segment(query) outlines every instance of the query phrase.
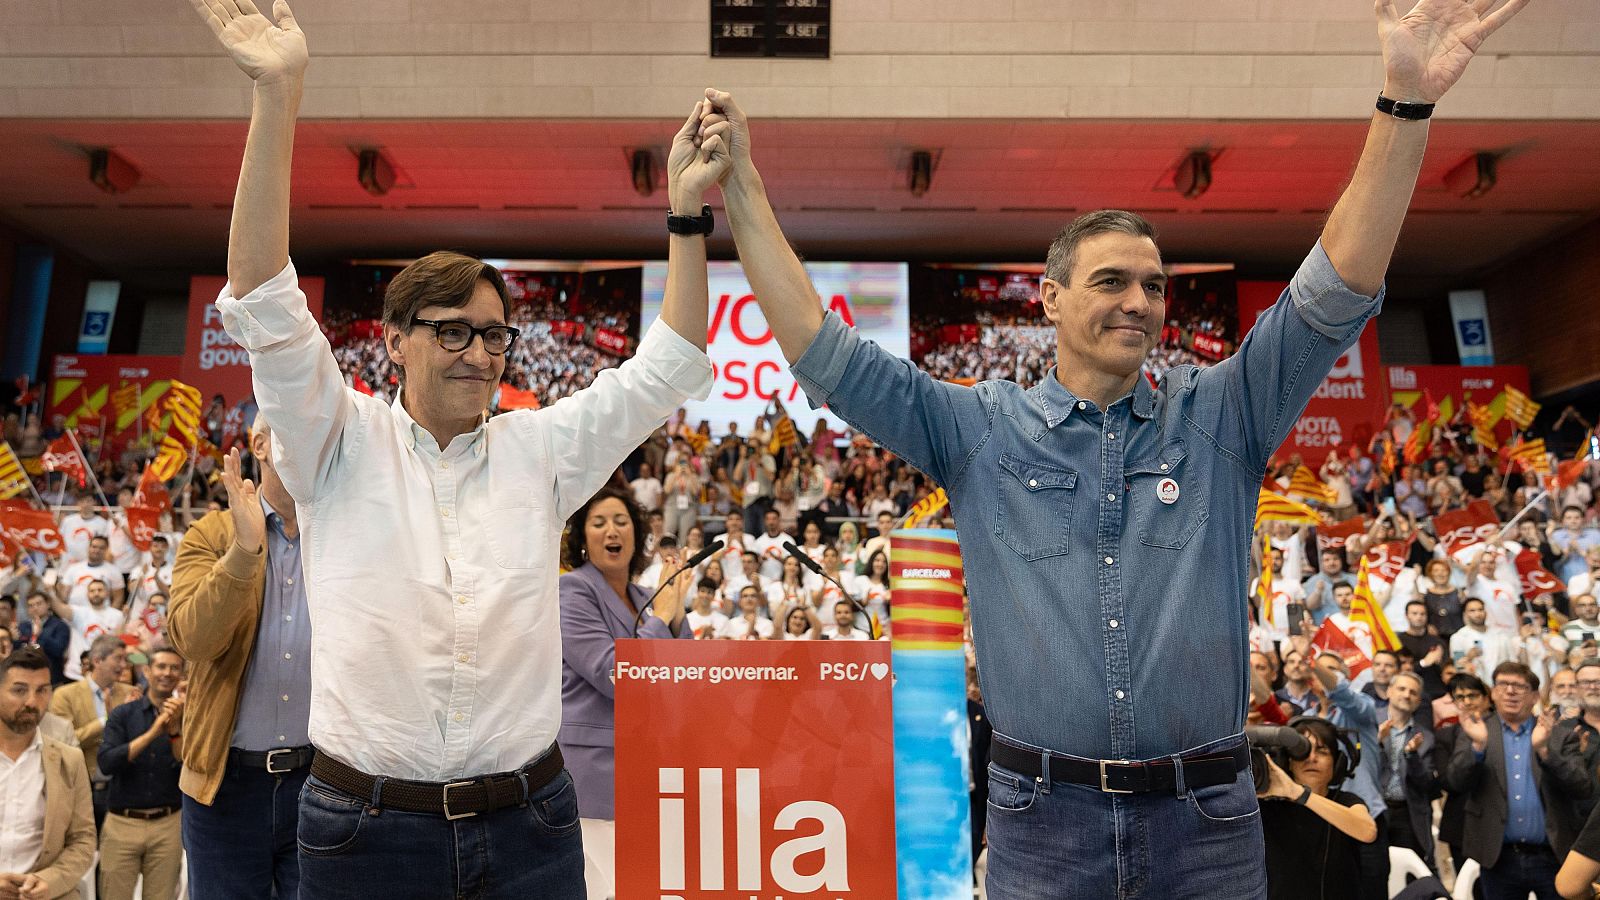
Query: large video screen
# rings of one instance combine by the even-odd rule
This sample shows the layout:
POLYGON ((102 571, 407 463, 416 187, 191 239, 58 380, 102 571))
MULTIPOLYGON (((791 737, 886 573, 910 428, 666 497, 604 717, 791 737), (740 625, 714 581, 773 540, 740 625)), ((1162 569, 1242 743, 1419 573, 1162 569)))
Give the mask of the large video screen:
MULTIPOLYGON (((687 405, 688 421, 692 426, 704 418, 719 435, 729 422, 738 422, 742 433, 770 406, 773 397, 781 401, 801 431, 810 432, 819 418, 826 418, 836 430, 844 425, 824 410, 813 410, 798 387, 754 297, 741 265, 736 262, 714 262, 709 265, 709 298, 708 353, 716 373, 711 395, 706 401, 687 405)), ((904 263, 861 263, 827 262, 805 264, 823 305, 835 311, 862 334, 899 357, 910 357, 908 266, 904 263)), ((641 336, 658 317, 666 282, 666 263, 651 262, 644 264, 641 291, 641 336)))

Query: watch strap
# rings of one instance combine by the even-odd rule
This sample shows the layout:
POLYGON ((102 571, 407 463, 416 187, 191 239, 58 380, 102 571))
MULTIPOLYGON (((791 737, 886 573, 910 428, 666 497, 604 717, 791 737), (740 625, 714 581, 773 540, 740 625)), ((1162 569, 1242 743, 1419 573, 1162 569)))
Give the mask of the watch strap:
POLYGON ((1403 101, 1397 101, 1379 94, 1376 105, 1377 110, 1395 118, 1409 121, 1424 120, 1431 117, 1435 108, 1435 103, 1415 103, 1403 101))
POLYGON ((683 215, 674 214, 669 210, 667 217, 667 228, 669 233, 681 235, 710 235, 714 229, 714 220, 710 205, 703 205, 701 212, 698 216, 683 215))

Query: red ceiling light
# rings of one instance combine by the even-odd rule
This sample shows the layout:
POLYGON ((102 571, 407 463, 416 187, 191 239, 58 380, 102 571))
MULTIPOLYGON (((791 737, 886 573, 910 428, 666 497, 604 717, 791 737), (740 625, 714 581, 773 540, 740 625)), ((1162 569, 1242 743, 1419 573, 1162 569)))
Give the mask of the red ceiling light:
POLYGON ((1491 152, 1477 152, 1458 164, 1446 173, 1443 180, 1445 185, 1452 193, 1467 199, 1477 199, 1488 193, 1497 184, 1497 157, 1491 152))
POLYGON ((931 187, 931 182, 933 166, 933 154, 925 149, 912 152, 908 167, 908 188, 913 197, 923 197, 931 187))
POLYGON ((370 148, 358 150, 358 171, 357 176, 359 184, 372 196, 379 197, 386 195, 396 182, 396 171, 392 163, 381 150, 370 148))
POLYGON ((631 182, 636 193, 643 197, 649 197, 654 193, 656 185, 656 168, 654 154, 648 149, 635 149, 630 155, 629 159, 631 182))
POLYGON ((1196 150, 1190 152, 1178 166, 1173 177, 1174 187, 1187 199, 1193 200, 1205 194, 1212 184, 1212 165, 1213 157, 1210 152, 1203 150, 1196 150))

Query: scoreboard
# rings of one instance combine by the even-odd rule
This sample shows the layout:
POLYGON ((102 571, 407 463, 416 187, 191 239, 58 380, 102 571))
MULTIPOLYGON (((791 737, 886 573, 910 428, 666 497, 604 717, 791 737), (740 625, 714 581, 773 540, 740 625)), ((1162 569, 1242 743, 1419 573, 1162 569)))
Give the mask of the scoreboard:
POLYGON ((710 0, 711 57, 758 57, 829 58, 830 52, 831 0, 710 0))

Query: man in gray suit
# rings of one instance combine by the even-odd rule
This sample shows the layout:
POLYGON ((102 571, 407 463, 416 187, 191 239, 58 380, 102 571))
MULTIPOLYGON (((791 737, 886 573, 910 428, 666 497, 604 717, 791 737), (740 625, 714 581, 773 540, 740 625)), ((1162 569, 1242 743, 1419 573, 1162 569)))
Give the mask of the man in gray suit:
POLYGON ((1480 862, 1485 900, 1523 900, 1531 891, 1541 900, 1556 900, 1554 878, 1560 861, 1575 839, 1578 825, 1571 815, 1571 799, 1589 792, 1585 771, 1550 749, 1550 734, 1557 721, 1552 709, 1534 717, 1539 677, 1525 664, 1508 660, 1494 668, 1492 690, 1496 712, 1485 717, 1463 714, 1460 734, 1444 777, 1450 790, 1467 793, 1464 844, 1467 856, 1480 862))

